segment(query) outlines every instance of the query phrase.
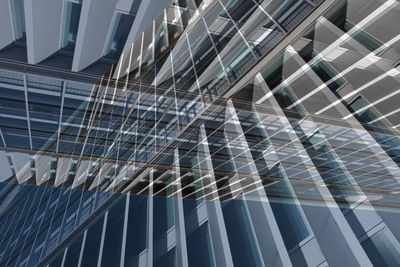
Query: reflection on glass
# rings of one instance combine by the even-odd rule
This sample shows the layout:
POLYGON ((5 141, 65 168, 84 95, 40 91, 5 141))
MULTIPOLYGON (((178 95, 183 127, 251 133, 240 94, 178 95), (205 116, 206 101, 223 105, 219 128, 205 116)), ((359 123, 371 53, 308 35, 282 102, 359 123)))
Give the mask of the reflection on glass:
POLYGON ((74 240, 72 244, 68 247, 67 252, 65 259, 64 266, 76 266, 78 265, 79 257, 81 249, 83 239, 83 235, 80 235, 79 237, 74 240))
POLYGON ((13 24, 14 30, 15 40, 20 41, 24 41, 26 34, 25 22, 24 7, 24 0, 11 0, 11 7, 13 24))
POLYGON ((122 240, 123 234, 123 230, 125 211, 125 201, 118 201, 110 210, 108 214, 106 230, 104 238, 103 256, 101 260, 101 266, 107 266, 118 265, 120 264, 122 240))
POLYGON ((235 266, 255 266, 253 267, 263 266, 261 258, 256 247, 256 240, 246 205, 244 201, 233 200, 223 206, 222 210, 224 215, 225 224, 228 235, 229 242, 232 255, 232 259, 235 266))
POLYGON ((294 248, 311 234, 306 223, 307 221, 301 209, 300 204, 295 202, 295 194, 280 165, 276 165, 268 171, 275 177, 279 177, 279 180, 270 184, 266 184, 264 188, 267 195, 270 200, 271 206, 278 224, 283 240, 288 251, 294 248))
POLYGON ((361 96, 357 97, 348 107, 363 124, 364 122, 364 127, 369 130, 372 136, 381 146, 392 159, 400 166, 400 139, 397 133, 383 117, 376 109, 372 106, 361 96))
POLYGON ((400 253, 399 248, 395 245, 397 241, 386 227, 370 237, 365 240, 361 243, 366 252, 374 266, 400 266, 400 253))
POLYGON ((81 10, 82 4, 73 2, 65 1, 64 3, 63 22, 61 41, 61 48, 66 50, 73 51, 75 46, 77 36, 81 10))
POLYGON ((314 134, 303 144, 311 158, 334 198, 339 202, 349 204, 358 200, 361 198, 360 192, 354 187, 355 183, 353 177, 345 170, 337 156, 324 137, 319 131, 314 134))
POLYGON ((98 261, 98 255, 99 251, 103 225, 103 218, 102 218, 98 220, 98 221, 91 225, 87 231, 86 241, 84 247, 82 258, 81 266, 96 266, 98 261))
POLYGON ((328 63, 322 60, 316 64, 312 66, 311 66, 313 71, 320 77, 322 81, 326 83, 327 82, 331 80, 332 78, 336 77, 336 78, 327 84, 327 85, 331 90, 332 92, 336 92, 345 82, 343 78, 337 76, 338 74, 328 63))
MULTIPOLYGON (((197 228, 187 236, 187 242, 188 258, 189 266, 197 267, 201 267, 206 266, 214 267, 215 265, 213 257, 212 248, 211 242, 209 234, 208 224, 204 223, 203 225, 197 228)), ((192 201, 191 199, 186 201, 192 201)))

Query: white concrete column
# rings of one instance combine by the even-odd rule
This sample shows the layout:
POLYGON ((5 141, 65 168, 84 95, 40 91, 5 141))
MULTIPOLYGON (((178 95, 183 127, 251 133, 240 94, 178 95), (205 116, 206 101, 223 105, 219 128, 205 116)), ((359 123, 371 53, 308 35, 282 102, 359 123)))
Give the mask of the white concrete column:
POLYGON ((28 63, 35 64, 40 62, 54 53, 59 49, 62 14, 62 10, 63 0, 24 0, 25 7, 26 37, 27 47, 28 63))
POLYGON ((72 67, 72 71, 80 71, 87 67, 101 58, 111 24, 117 1, 118 0, 85 0, 82 4, 79 26, 72 67))

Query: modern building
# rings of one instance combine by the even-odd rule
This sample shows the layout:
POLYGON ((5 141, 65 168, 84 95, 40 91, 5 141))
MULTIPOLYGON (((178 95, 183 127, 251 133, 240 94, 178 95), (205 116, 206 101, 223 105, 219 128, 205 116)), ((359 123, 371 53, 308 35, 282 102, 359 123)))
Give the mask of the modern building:
POLYGON ((2 24, 0 75, 1 184, 0 195, 0 266, 218 266, 400 266, 400 231, 398 226, 400 194, 399 84, 400 78, 400 2, 394 0, 239 0, 107 1, 93 0, 73 1, 4 1, 10 25, 2 24))

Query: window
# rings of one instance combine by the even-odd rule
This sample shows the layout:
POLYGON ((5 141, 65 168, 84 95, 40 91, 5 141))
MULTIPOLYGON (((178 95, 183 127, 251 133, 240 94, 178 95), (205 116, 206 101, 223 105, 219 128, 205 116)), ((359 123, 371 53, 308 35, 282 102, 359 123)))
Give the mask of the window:
MULTIPOLYGON (((189 266, 197 267, 208 266, 215 266, 212 250, 211 242, 208 229, 208 224, 204 223, 203 225, 197 228, 192 232, 191 232, 187 238, 187 245, 189 266)), ((185 199, 184 202, 187 201, 194 201, 189 199, 185 199)))
POLYGON ((362 198, 358 189, 352 185, 355 183, 353 178, 343 166, 335 153, 323 134, 317 132, 305 141, 304 145, 309 155, 334 198, 340 203, 343 203, 346 208, 350 202, 355 202, 362 198))
MULTIPOLYGON (((349 106, 352 111, 357 113, 357 115, 356 115, 362 123, 369 123, 381 117, 382 117, 382 115, 372 107, 366 108, 364 108, 370 104, 362 97, 360 95, 357 99, 352 102, 349 106), (363 111, 359 112, 358 111, 362 109, 362 110, 363 111)), ((389 124, 382 120, 377 121, 372 124, 378 127, 386 129, 386 128, 390 128, 389 124)))
POLYGON ((101 239, 103 224, 103 218, 96 220, 98 221, 91 225, 87 231, 86 241, 83 252, 81 266, 97 266, 100 244, 101 239))
POLYGON ((25 39, 26 35, 25 23, 24 6, 24 0, 11 0, 11 8, 13 24, 14 30, 15 40, 19 41, 23 41, 25 39))
POLYGON ((120 262, 121 254, 121 250, 123 235, 123 230, 125 210, 125 198, 123 198, 117 202, 111 209, 108 214, 107 224, 104 241, 103 256, 101 260, 101 266, 118 266, 120 262))
POLYGON ((400 254, 397 248, 397 246, 393 244, 398 242, 395 239, 389 232, 386 228, 384 228, 370 237, 363 241, 361 244, 374 266, 400 266, 400 254))
POLYGON ((117 58, 121 53, 130 30, 134 20, 134 16, 130 14, 123 14, 115 11, 112 21, 106 44, 104 51, 104 56, 111 58, 117 58))
POLYGON ((400 157, 399 159, 400 151, 400 139, 395 131, 391 127, 389 123, 384 119, 382 119, 382 115, 372 107, 366 108, 369 104, 365 99, 360 96, 350 104, 349 107, 352 112, 357 112, 356 117, 363 123, 365 123, 364 127, 369 131, 373 137, 381 146, 392 159, 400 166, 400 157), (357 111, 362 109, 361 113, 357 111))
POLYGON ((81 10, 81 3, 78 3, 66 1, 64 4, 63 24, 60 48, 70 51, 74 51, 77 36, 81 10))
POLYGON ((345 82, 343 78, 339 77, 337 77, 337 72, 327 63, 323 61, 321 61, 311 67, 314 72, 318 75, 321 80, 325 83, 332 79, 332 78, 336 77, 335 79, 333 80, 328 84, 327 85, 330 89, 333 92, 337 91, 345 82))
POLYGON ((58 255, 48 266, 51 267, 58 267, 62 266, 62 262, 64 254, 64 251, 58 255))
POLYGON ((129 208, 126 241, 125 266, 138 266, 139 262, 139 255, 146 249, 147 235, 147 206, 147 201, 148 197, 140 196, 133 194, 129 196, 129 208))
POLYGON ((262 266, 260 255, 256 247, 257 243, 256 238, 254 234, 245 202, 240 200, 231 200, 222 209, 230 246, 233 262, 235 266, 262 266))

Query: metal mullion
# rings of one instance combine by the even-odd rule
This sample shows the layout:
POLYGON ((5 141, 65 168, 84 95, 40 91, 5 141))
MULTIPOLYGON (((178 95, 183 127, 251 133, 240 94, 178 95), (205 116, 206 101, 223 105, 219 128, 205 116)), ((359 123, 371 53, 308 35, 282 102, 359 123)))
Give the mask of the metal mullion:
POLYGON ((7 145, 4 138, 3 133, 0 127, 0 136, 5 148, 7 148, 7 145))
POLYGON ((30 122, 30 117, 29 108, 28 99, 27 76, 26 74, 23 74, 24 89, 25 101, 26 111, 27 121, 28 131, 29 135, 30 149, 33 150, 32 141, 31 129, 30 122))
MULTIPOLYGON (((91 115, 89 119, 89 122, 87 134, 85 138, 84 144, 86 145, 89 137, 89 135, 93 130, 97 130, 94 138, 92 153, 95 148, 96 144, 97 137, 100 129, 100 126, 93 126, 96 115, 96 113, 100 114, 101 112, 102 111, 97 112, 100 106, 100 102, 102 101, 95 101, 95 104, 92 109, 93 110, 91 115)), ((92 165, 99 162, 103 160, 104 159, 99 158, 94 162, 93 161, 92 165)), ((101 88, 99 85, 97 95, 101 97, 99 94, 101 92, 99 92, 101 88)), ((84 147, 83 147, 81 152, 81 156, 80 157, 82 158, 84 147)), ((92 156, 92 154, 89 158, 89 162, 91 162, 92 156)), ((107 137, 105 137, 104 144, 107 142, 107 137)), ((103 95, 105 100, 106 95, 106 91, 103 95)), ((107 134, 108 136, 109 129, 107 129, 107 134)), ((86 179, 84 183, 85 186, 86 184, 86 179)), ((97 98, 96 96, 95 99, 97 98)), ((104 105, 104 100, 103 103, 104 105)))
POLYGON ((250 44, 249 44, 247 40, 244 36, 240 29, 232 18, 231 16, 225 7, 220 1, 220 0, 217 1, 220 2, 220 4, 225 12, 225 13, 229 18, 233 24, 241 38, 243 40, 247 47, 250 51, 253 56, 254 59, 256 59, 258 58, 250 44))
POLYGON ((263 13, 267 16, 269 20, 271 20, 274 24, 275 25, 284 33, 287 33, 286 29, 270 15, 259 3, 254 0, 252 0, 254 4, 256 4, 261 11, 263 13))
MULTIPOLYGON (((231 142, 237 141, 238 138, 245 137, 245 134, 262 124, 265 121, 260 121, 255 125, 251 127, 248 131, 244 132, 242 133, 244 134, 240 134, 234 138, 231 142)), ((224 148, 224 146, 222 147, 214 152, 215 153, 210 154, 210 156, 214 155, 219 152, 223 150, 226 146, 224 148)), ((221 129, 226 125, 224 124, 223 124, 211 133, 212 134, 221 129)), ((243 152, 239 154, 232 158, 235 158, 240 155, 247 151, 243 151, 243 152)), ((202 161, 197 164, 196 165, 196 166, 200 164, 206 160, 207 159, 203 159, 202 161)), ((256 144, 259 144, 263 141, 260 141, 260 142, 256 144)), ((219 166, 226 164, 224 163, 220 165, 219 166)), ((183 156, 185 156, 189 153, 187 153, 183 156)), ((196 148, 198 146, 197 144, 196 148)), ((250 148, 249 151, 251 151, 250 148)), ((247 139, 246 140, 247 142, 247 139)))
MULTIPOLYGON (((5 239, 10 231, 11 233, 8 239, 7 244, 5 248, 6 249, 8 248, 8 244, 9 244, 17 227, 17 226, 15 223, 14 225, 10 224, 7 229, 7 231, 8 233, 4 235, 0 240, 2 243, 3 245, 5 239), (12 228, 12 232, 11 230, 11 226, 12 228)), ((22 211, 20 214, 17 215, 15 212, 19 209, 17 208, 16 207, 14 214, 11 219, 12 220, 14 221, 16 218, 19 222, 22 216, 22 218, 24 218, 24 222, 22 222, 23 226, 26 224, 28 215, 27 217, 26 215, 25 219, 22 215, 22 211), (17 218, 14 216, 19 216, 17 218)), ((26 201, 22 210, 23 211, 24 211, 26 206, 29 204, 27 200, 26 201)), ((10 255, 3 255, 3 256, 0 260, 1 263, 3 261, 5 256, 8 257, 10 257, 10 255)), ((31 205, 26 213, 29 214, 32 208, 32 205, 31 205)), ((34 194, 34 199, 36 198, 37 190, 34 194)), ((16 240, 18 240, 20 235, 19 234, 16 240)), ((13 252, 13 250, 10 251, 13 252)))
POLYGON ((85 246, 87 235, 87 230, 88 232, 87 228, 84 232, 83 238, 81 246, 80 251, 78 258, 78 263, 77 267, 81 267, 82 260, 85 246))
MULTIPOLYGON (((28 239, 30 232, 30 231, 28 232, 26 236, 22 246, 20 247, 24 247, 28 239)), ((42 203, 44 196, 45 198, 46 192, 43 192, 40 199, 41 200, 36 203, 42 203)), ((36 218, 37 212, 38 214, 38 210, 37 208, 34 212, 33 218, 36 218)), ((21 253, 20 253, 17 258, 17 263, 19 262, 21 255, 21 253)), ((28 217, 30 216, 27 216, 23 225, 25 226, 25 225, 28 220, 28 217)), ((19 235, 17 241, 23 233, 22 229, 19 235)), ((32 209, 34 205, 31 205, 28 212, 32 209)), ((35 194, 35 198, 36 196, 36 194, 41 190, 37 190, 35 194)), ((48 203, 46 204, 46 208, 44 212, 46 211, 48 203)), ((33 247, 33 245, 31 250, 32 252, 33 247)), ((51 197, 51 193, 52 193, 51 191, 50 195, 51 197)), ((32 224, 34 223, 32 222, 31 222, 32 224)), ((34 238, 34 240, 33 243, 35 240, 34 238)), ((15 248, 16 244, 14 247, 15 248)), ((9 259, 8 262, 10 259, 9 257, 9 259)))
MULTIPOLYGON (((201 16, 202 21, 206 29, 207 33, 208 36, 211 42, 215 53, 216 53, 217 57, 218 60, 225 75, 228 81, 228 83, 230 83, 229 79, 227 77, 227 72, 225 67, 222 62, 222 60, 219 54, 214 41, 209 30, 209 28, 206 22, 205 21, 204 16, 201 16)), ((203 101, 205 102, 204 99, 203 101)), ((199 87, 200 89, 200 86, 199 87)))
MULTIPOLYGON (((154 205, 153 192, 154 188, 150 186, 149 191, 149 195, 147 198, 147 225, 146 230, 147 234, 146 235, 147 261, 148 266, 146 267, 153 267, 153 247, 154 249, 153 242, 154 242, 153 237, 153 230, 154 220, 153 222, 154 216, 154 205)), ((151 170, 150 172, 149 183, 153 183, 153 171, 151 170)))

